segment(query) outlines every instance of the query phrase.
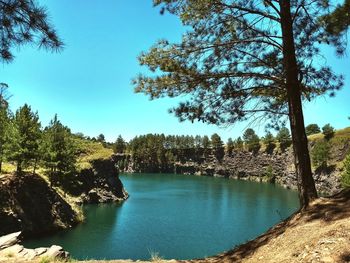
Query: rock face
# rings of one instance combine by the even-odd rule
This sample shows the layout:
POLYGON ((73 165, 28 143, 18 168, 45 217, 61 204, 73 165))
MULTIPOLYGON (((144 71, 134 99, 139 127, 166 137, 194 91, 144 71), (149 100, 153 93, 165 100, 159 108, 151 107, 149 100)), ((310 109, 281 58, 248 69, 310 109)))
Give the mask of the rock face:
MULTIPOLYGON (((220 162, 211 154, 196 160, 181 160, 169 166, 169 170, 165 171, 171 173, 213 176, 246 180, 270 182, 274 182, 288 188, 297 189, 297 184, 294 163, 293 153, 290 147, 286 152, 282 152, 276 149, 273 153, 266 153, 261 151, 255 154, 247 151, 234 151, 230 156, 226 154, 220 162)), ((341 171, 337 165, 331 165, 326 169, 314 171, 314 176, 316 187, 319 193, 330 195, 340 191, 341 189, 340 175, 341 171)), ((332 163, 338 163, 342 161, 350 150, 350 140, 345 140, 337 144, 332 145, 332 150, 330 158, 332 163)), ((147 166, 145 170, 140 170, 139 165, 135 165, 132 157, 119 155, 117 160, 126 162, 124 172, 147 172, 147 166), (136 171, 132 169, 136 167, 136 171)), ((312 143, 309 148, 313 148, 312 143)), ((165 172, 161 170, 157 172, 165 172)))
POLYGON ((0 235, 2 235, 18 231, 23 231, 23 235, 27 236, 34 235, 39 235, 70 227, 74 225, 78 222, 77 215, 70 205, 59 195, 53 189, 49 187, 46 181, 40 177, 36 175, 27 174, 22 176, 9 175, 1 178, 0 187, 0 235))
POLYGON ((29 249, 25 248, 20 244, 20 238, 21 232, 15 232, 17 233, 12 233, 8 235, 0 237, 0 262, 5 262, 10 259, 18 261, 34 260, 38 258, 45 258, 56 259, 54 258, 67 259, 69 256, 69 252, 64 251, 62 247, 55 245, 50 246, 52 247, 47 248, 41 247, 43 248, 29 249))
POLYGON ((101 160, 95 160, 91 162, 91 168, 82 170, 75 179, 78 183, 79 186, 75 188, 75 195, 81 195, 82 203, 104 203, 120 201, 126 200, 128 198, 128 194, 125 190, 121 181, 118 176, 119 172, 118 168, 115 163, 115 161, 112 157, 111 159, 101 160))

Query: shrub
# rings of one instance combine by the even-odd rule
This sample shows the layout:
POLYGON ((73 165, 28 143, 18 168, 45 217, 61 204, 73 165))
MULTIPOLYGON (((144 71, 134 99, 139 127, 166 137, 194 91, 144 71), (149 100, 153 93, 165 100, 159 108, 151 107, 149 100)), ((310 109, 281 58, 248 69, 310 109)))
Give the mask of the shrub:
POLYGON ((350 155, 349 153, 344 162, 344 171, 341 176, 341 181, 344 188, 350 188, 350 155))
POLYGON ((312 161, 314 165, 316 168, 323 167, 327 167, 327 163, 329 158, 330 152, 330 147, 328 141, 322 140, 317 142, 311 151, 311 155, 312 161))

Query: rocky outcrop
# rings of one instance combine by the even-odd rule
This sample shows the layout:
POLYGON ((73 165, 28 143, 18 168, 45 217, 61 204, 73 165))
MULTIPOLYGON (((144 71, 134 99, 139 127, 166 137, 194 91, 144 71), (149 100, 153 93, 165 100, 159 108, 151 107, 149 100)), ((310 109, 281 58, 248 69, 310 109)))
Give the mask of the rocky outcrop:
POLYGON ((25 248, 20 244, 20 240, 21 232, 15 232, 17 233, 12 233, 5 236, 0 237, 0 262, 5 262, 9 260, 21 261, 34 260, 41 258, 46 258, 53 259, 57 258, 64 259, 69 259, 69 252, 64 251, 62 247, 55 245, 50 246, 52 247, 44 247, 32 249, 25 248))
POLYGON ((84 169, 76 176, 74 180, 77 187, 74 188, 73 193, 81 196, 82 203, 100 203, 117 202, 125 200, 128 198, 128 194, 124 188, 123 185, 118 176, 119 172, 118 168, 114 159, 110 158, 111 159, 101 159, 95 160, 91 162, 91 168, 84 169))
POLYGON ((10 175, 2 176, 0 184, 0 235, 2 235, 18 231, 23 231, 23 236, 41 235, 61 229, 66 229, 78 223, 78 215, 72 208, 55 190, 51 188, 45 180, 37 175, 27 174, 22 176, 10 175))

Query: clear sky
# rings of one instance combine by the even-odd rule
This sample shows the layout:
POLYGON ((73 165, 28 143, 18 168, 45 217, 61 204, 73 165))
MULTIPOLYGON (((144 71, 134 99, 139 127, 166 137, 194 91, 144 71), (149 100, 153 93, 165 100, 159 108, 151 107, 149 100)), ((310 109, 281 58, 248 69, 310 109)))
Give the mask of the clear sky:
MULTIPOLYGON (((236 138, 242 134, 248 123, 242 123, 226 129, 200 123, 180 122, 166 111, 177 102, 170 99, 150 101, 142 94, 135 94, 130 80, 145 69, 138 65, 137 57, 141 51, 146 51, 158 40, 163 38, 173 41, 179 41, 184 30, 176 16, 160 15, 158 9, 153 8, 151 0, 39 0, 48 8, 51 20, 66 45, 61 53, 52 53, 29 46, 22 47, 15 52, 16 57, 13 63, 0 65, 0 82, 6 82, 10 87, 10 92, 13 96, 10 101, 13 111, 25 103, 30 104, 34 110, 38 111, 43 125, 47 125, 56 112, 61 121, 75 132, 81 132, 92 137, 103 133, 108 141, 114 141, 119 134, 128 140, 137 135, 152 133, 203 135, 216 132, 226 141, 228 137, 236 138)), ((323 97, 305 105, 305 124, 316 123, 322 126, 329 122, 337 129, 350 126, 350 122, 347 118, 350 114, 350 58, 336 59, 332 50, 325 50, 325 58, 336 72, 346 74, 346 86, 333 98, 323 97)), ((262 136, 265 129, 253 126, 262 136)))

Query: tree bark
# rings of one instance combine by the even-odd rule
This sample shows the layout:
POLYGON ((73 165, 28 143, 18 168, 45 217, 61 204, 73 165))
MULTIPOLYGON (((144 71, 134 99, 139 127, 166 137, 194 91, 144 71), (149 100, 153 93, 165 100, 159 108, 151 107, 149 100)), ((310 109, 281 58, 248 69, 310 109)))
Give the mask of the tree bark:
POLYGON ((296 171, 300 203, 302 208, 307 207, 311 201, 317 198, 317 193, 312 175, 310 157, 308 147, 308 142, 305 130, 301 96, 301 90, 298 75, 298 68, 295 51, 293 28, 291 12, 290 0, 280 0, 280 7, 283 48, 283 60, 286 79, 286 85, 288 100, 290 126, 291 130, 294 154, 294 159, 296 171))

